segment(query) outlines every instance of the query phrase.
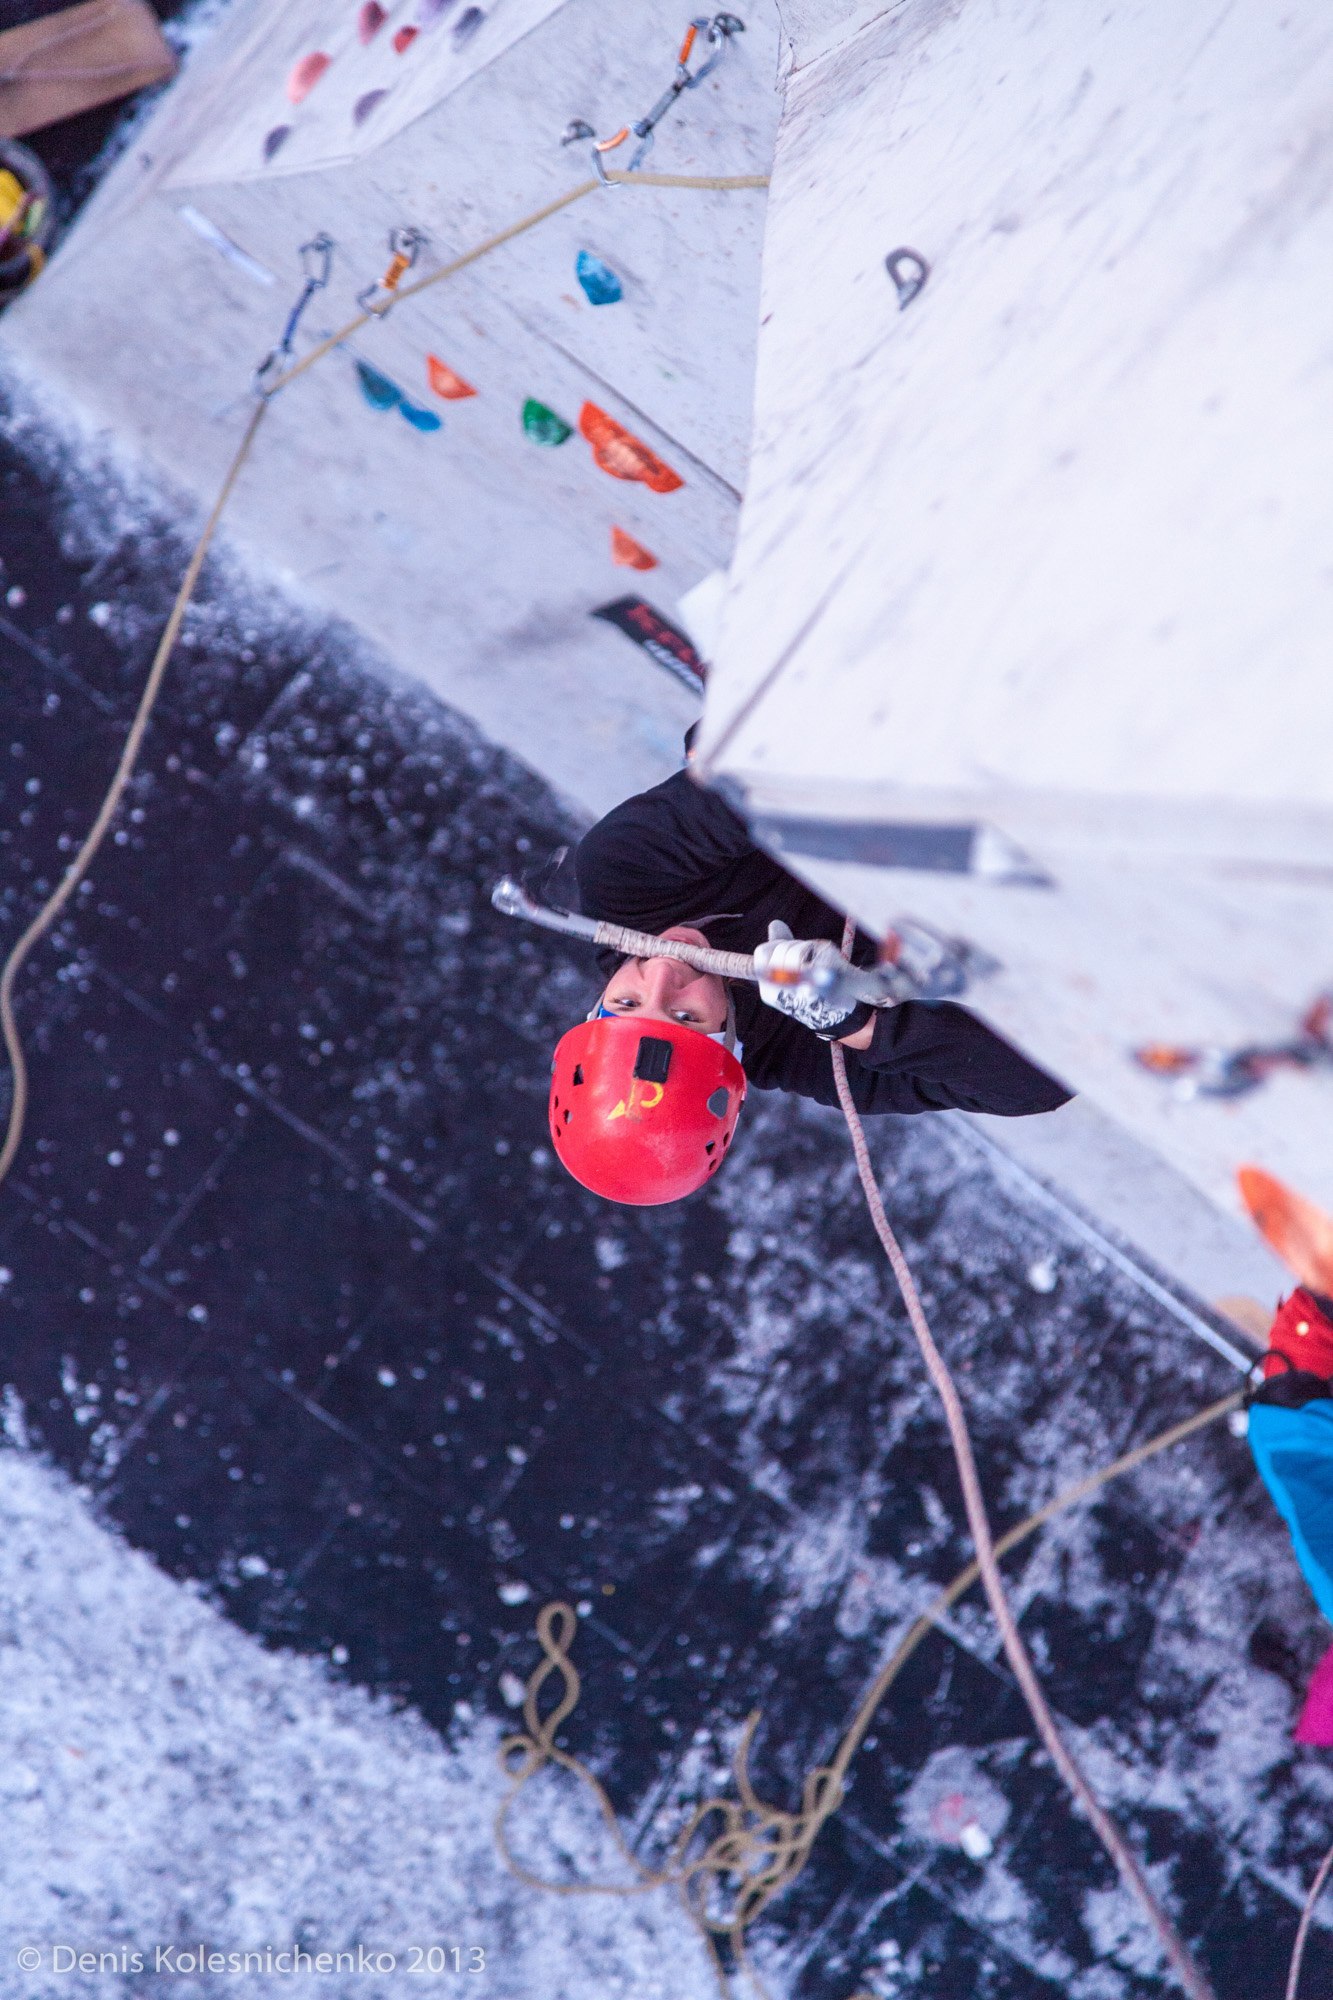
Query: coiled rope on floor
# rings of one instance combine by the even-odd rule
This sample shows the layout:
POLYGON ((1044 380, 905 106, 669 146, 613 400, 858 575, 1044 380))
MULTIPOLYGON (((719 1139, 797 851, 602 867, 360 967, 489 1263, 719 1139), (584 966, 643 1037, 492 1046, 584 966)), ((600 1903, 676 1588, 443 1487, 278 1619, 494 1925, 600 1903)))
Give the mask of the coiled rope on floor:
MULTIPOLYGON (((0 1183, 10 1171, 22 1140, 29 1094, 27 1066, 15 1015, 14 994, 17 978, 32 950, 48 932, 86 876, 116 816, 134 771, 172 652, 210 546, 272 398, 373 319, 383 317, 386 310, 459 273, 599 188, 599 180, 590 179, 525 215, 421 279, 390 294, 387 306, 360 313, 258 391, 256 402, 192 554, 154 654, 140 699, 108 789, 85 839, 57 885, 9 951, 0 970, 0 1029, 9 1063, 11 1089, 3 1142, 0 1146, 0 1183)), ((616 185, 731 190, 766 188, 768 176, 707 176, 612 173, 606 179, 616 185)))
MULTIPOLYGON (((818 1834, 844 1799, 849 1768, 889 1690, 921 1643, 982 1574, 974 1558, 911 1624, 867 1687, 831 1761, 808 1773, 796 1811, 769 1804, 757 1797, 748 1763, 761 1712, 747 1716, 733 1759, 737 1796, 711 1795, 695 1809, 672 1844, 666 1864, 648 1870, 628 1846, 606 1789, 586 1765, 556 1742, 557 1733, 579 1704, 582 1682, 570 1654, 579 1619, 567 1602, 550 1602, 537 1614, 536 1633, 544 1658, 527 1682, 523 1710, 524 1730, 505 1737, 498 1754, 511 1786, 496 1815, 496 1840, 510 1870, 529 1886, 559 1895, 636 1895, 661 1887, 676 1887, 708 1944, 724 1994, 727 1989, 712 1937, 726 1936, 738 1964, 758 1986, 746 1952, 745 1933, 804 1868, 818 1834), (625 1884, 556 1882, 531 1872, 514 1854, 508 1835, 509 1818, 523 1788, 549 1763, 562 1767, 588 1788, 635 1879, 625 1884), (553 1672, 561 1675, 561 1700, 543 1717, 541 1693, 553 1672), (729 1886, 730 1903, 723 1912, 707 1902, 729 1886), (699 1848, 709 1820, 716 1815, 722 1826, 699 1848)), ((1087 1475, 1002 1534, 992 1545, 997 1558, 1010 1552, 1043 1526, 1109 1484, 1240 1407, 1245 1391, 1236 1390, 1087 1475)))

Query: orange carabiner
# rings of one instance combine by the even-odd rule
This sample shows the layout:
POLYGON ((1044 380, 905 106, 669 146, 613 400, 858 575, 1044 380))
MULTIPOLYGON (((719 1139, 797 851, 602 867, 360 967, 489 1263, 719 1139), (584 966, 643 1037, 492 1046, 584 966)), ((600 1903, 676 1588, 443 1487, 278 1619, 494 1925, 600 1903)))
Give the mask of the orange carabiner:
POLYGON ((395 254, 381 282, 384 290, 391 292, 395 290, 403 276, 411 266, 412 259, 408 256, 400 252, 395 254))
POLYGON ((623 143, 629 137, 629 129, 626 125, 608 139, 595 143, 594 150, 599 153, 606 153, 623 143))
POLYGON ((697 25, 692 21, 688 28, 678 56, 678 64, 683 67, 687 64, 693 49, 697 35, 697 25))

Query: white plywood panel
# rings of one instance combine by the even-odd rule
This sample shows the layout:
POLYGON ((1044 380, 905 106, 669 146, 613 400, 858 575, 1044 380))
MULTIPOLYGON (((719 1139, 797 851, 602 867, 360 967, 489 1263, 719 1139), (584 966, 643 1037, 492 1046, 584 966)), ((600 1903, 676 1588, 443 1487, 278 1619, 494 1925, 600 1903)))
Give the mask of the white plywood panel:
POLYGON ((757 715, 727 742, 732 763, 785 767, 785 744, 800 738, 802 769, 941 787, 1039 786, 1120 796, 1333 806, 1333 678, 1327 671, 1333 588, 1324 528, 1333 500, 1333 359, 1325 338, 1333 176, 1325 113, 1333 76, 1333 21, 1312 3, 1279 14, 1254 0, 1169 15, 1147 4, 1050 10, 1032 0, 986 0, 964 9, 909 9, 854 37, 846 53, 793 76, 768 235, 756 450, 712 721, 715 738, 747 692, 783 663, 757 715), (926 292, 901 314, 881 261, 900 242, 922 250, 934 267, 926 292))
POLYGON ((1233 1167, 1253 1156, 1333 1207, 1333 1071, 1284 1072, 1248 1098, 1186 1102, 1131 1061, 1135 1044, 1280 1041, 1333 972, 1333 569, 1326 546, 1333 501, 1333 354, 1326 331, 1333 244, 1333 19, 1311 0, 1279 12, 1253 0, 1186 10, 1015 0, 912 6, 852 17, 840 43, 829 11, 800 0, 783 11, 796 48, 768 218, 752 470, 715 658, 702 756, 770 815, 996 826, 1048 875, 1045 889, 788 854, 809 880, 880 929, 909 912, 972 936, 1003 968, 976 992, 979 1008, 1223 1205, 1234 1207, 1233 1167), (901 312, 882 260, 904 244, 930 260, 921 297, 901 312))

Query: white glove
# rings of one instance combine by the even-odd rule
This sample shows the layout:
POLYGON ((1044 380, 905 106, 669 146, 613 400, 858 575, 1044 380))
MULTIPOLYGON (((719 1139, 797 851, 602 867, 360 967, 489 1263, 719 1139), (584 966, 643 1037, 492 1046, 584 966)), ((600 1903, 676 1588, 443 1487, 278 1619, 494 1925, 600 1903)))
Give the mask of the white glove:
POLYGON ((770 923, 768 942, 758 946, 753 954, 761 1001, 829 1041, 858 1028, 870 1010, 862 1002, 823 997, 807 984, 787 983, 822 961, 837 962, 842 958, 829 940, 795 940, 788 926, 779 919, 770 923))

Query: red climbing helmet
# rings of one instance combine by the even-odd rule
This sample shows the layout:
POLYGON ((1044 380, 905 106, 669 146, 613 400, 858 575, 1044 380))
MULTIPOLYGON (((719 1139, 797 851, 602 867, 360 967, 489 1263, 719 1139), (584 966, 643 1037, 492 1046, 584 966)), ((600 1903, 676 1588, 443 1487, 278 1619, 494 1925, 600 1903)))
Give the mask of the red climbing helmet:
POLYGON ((697 1190, 719 1169, 731 1142, 746 1088, 745 1072, 731 1050, 702 1032, 670 1021, 599 1017, 580 1024, 564 1034, 555 1051, 549 1109, 551 1131, 559 1159, 578 1182, 607 1199, 635 1206, 673 1202, 697 1190))

